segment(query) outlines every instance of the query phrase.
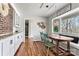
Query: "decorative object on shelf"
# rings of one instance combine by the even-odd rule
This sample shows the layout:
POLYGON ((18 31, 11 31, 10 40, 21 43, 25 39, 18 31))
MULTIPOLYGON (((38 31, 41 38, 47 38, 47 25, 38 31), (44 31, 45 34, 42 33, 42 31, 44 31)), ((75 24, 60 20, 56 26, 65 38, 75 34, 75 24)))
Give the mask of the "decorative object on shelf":
POLYGON ((20 28, 20 25, 18 24, 17 23, 15 27, 17 28, 20 28))
POLYGON ((9 13, 9 8, 10 10, 8 3, 0 3, 0 12, 3 16, 7 16, 9 13))
POLYGON ((40 28, 45 29, 46 27, 45 23, 43 22, 38 22, 37 24, 40 28))

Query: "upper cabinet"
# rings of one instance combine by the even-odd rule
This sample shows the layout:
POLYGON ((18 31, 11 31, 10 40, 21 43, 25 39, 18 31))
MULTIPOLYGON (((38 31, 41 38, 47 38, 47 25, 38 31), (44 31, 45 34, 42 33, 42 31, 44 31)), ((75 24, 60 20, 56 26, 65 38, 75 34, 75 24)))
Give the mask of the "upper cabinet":
POLYGON ((0 54, 3 56, 14 56, 19 47, 23 41, 23 32, 19 33, 18 33, 14 35, 3 39, 2 42, 2 46, 0 42, 0 54), (2 49, 2 50, 1 51, 1 49, 2 49))
POLYGON ((18 27, 19 25, 20 18, 15 12, 15 27, 18 27))
POLYGON ((16 12, 14 12, 13 23, 13 32, 19 31, 20 29, 20 25, 21 27, 20 22, 21 24, 20 16, 18 16, 16 12))

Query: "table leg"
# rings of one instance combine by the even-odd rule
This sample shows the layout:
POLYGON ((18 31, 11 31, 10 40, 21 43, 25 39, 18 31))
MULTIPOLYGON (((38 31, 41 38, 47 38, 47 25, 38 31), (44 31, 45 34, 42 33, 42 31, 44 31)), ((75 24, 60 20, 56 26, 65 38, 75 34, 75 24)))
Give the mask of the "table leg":
POLYGON ((52 43, 55 43, 53 41, 52 39, 52 43))
POLYGON ((67 48, 68 56, 70 53, 70 43, 71 42, 67 41, 67 48))
POLYGON ((56 55, 59 55, 59 41, 56 41, 56 55))

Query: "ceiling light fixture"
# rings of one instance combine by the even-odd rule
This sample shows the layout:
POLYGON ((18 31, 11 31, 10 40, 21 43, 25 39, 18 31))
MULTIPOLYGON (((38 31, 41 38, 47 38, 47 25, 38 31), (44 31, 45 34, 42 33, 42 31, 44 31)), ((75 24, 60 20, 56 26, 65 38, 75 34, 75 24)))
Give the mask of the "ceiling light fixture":
MULTIPOLYGON (((48 4, 44 7, 51 9, 54 5, 54 2, 52 5, 48 4)), ((45 3, 41 3, 40 9, 41 8, 42 8, 44 4, 45 3)))
POLYGON ((53 7, 54 7, 55 4, 54 3, 50 6, 49 10, 50 9, 53 7))
POLYGON ((46 8, 50 7, 48 6, 50 5, 46 5, 46 8))
POLYGON ((42 9, 42 7, 44 3, 41 3, 40 9, 41 7, 42 9))

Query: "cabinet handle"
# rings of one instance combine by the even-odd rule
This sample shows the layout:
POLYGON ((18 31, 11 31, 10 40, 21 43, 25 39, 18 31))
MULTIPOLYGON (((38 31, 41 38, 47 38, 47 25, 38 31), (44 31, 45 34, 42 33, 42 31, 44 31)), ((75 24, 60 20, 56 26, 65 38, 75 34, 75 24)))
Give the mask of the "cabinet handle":
POLYGON ((10 44, 13 44, 13 40, 10 40, 10 44))
POLYGON ((19 36, 18 37, 19 39, 19 36))

